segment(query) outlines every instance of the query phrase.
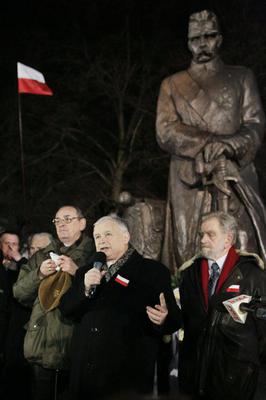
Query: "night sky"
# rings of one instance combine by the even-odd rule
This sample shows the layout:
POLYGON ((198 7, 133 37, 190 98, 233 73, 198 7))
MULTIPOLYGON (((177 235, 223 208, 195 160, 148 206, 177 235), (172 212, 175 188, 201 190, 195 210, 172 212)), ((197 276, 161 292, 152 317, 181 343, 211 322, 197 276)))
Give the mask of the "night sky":
MULTIPOLYGON (((8 218, 22 222, 20 160, 17 121, 16 67, 17 60, 36 69, 43 73, 49 86, 54 90, 55 95, 49 99, 42 96, 23 96, 22 100, 27 192, 27 201, 32 221, 42 228, 58 206, 67 201, 72 202, 76 200, 94 218, 106 210, 101 208, 95 200, 95 186, 103 184, 83 174, 84 163, 74 170, 74 183, 66 179, 74 166, 64 169, 56 156, 63 147, 66 155, 74 149, 79 152, 78 140, 83 152, 87 149, 88 159, 95 156, 81 137, 61 139, 65 132, 79 128, 81 132, 91 131, 109 152, 109 144, 101 131, 107 121, 114 125, 110 109, 102 97, 91 96, 97 84, 83 86, 83 81, 99 55, 108 59, 117 54, 123 59, 123 49, 118 38, 122 35, 128 38, 134 49, 131 56, 140 62, 139 54, 150 60, 150 67, 154 77, 150 93, 150 101, 147 106, 149 117, 142 138, 146 151, 146 157, 137 146, 141 159, 150 158, 150 148, 154 157, 162 157, 161 169, 155 164, 141 164, 151 179, 145 179, 134 164, 127 174, 125 187, 139 197, 143 194, 148 197, 166 198, 168 158, 161 154, 155 141, 154 122, 157 96, 161 80, 166 76, 187 66, 190 56, 186 46, 187 24, 190 13, 207 8, 217 13, 224 36, 222 58, 229 63, 249 66, 255 72, 263 102, 266 106, 266 39, 265 35, 266 11, 266 0, 211 0, 207 1, 195 0, 141 0, 74 0, 21 1, 17 4, 13 0, 1 6, 0 18, 1 44, 1 86, 0 97, 2 116, 0 127, 0 140, 2 157, 0 162, 1 178, 0 219, 8 218), (50 158, 45 158, 44 164, 37 163, 39 147, 41 157, 60 140, 60 144, 50 158)), ((264 171, 266 165, 264 144, 256 162, 264 198, 266 182, 264 171)), ((97 197, 108 197, 108 188, 104 187, 97 197)))
POLYGON ((266 17, 266 0, 226 0, 222 1, 214 0, 159 0, 155 1, 147 0, 81 0, 69 1, 65 0, 23 1, 16 2, 12 0, 5 5, 1 5, 0 27, 1 31, 2 55, 5 64, 16 62, 18 58, 23 62, 30 64, 45 64, 46 60, 37 60, 36 49, 38 45, 43 46, 52 51, 53 43, 59 41, 66 42, 75 31, 84 36, 92 43, 120 32, 126 28, 134 35, 141 36, 144 40, 157 42, 159 52, 161 38, 167 36, 177 47, 179 39, 185 39, 187 30, 187 23, 189 15, 193 12, 208 8, 216 12, 219 18, 225 37, 228 29, 227 23, 238 25, 240 21, 238 17, 244 12, 248 12, 247 17, 253 25, 255 20, 260 26, 262 35, 266 17))

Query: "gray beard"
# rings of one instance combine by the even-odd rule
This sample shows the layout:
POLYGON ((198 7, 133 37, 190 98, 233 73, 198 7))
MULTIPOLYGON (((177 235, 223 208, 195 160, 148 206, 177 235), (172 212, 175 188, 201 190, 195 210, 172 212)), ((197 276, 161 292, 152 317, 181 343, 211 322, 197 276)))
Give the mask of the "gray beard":
POLYGON ((215 260, 216 257, 217 259, 216 255, 217 256, 213 250, 209 249, 201 249, 201 256, 203 256, 205 258, 215 260))

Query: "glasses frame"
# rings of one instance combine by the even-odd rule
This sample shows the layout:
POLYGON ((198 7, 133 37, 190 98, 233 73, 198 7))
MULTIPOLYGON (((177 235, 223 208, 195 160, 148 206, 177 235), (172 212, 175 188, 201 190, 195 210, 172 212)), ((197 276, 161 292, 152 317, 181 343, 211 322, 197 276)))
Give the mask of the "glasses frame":
POLYGON ((55 225, 59 225, 61 223, 69 224, 75 219, 81 220, 80 219, 83 217, 73 216, 75 217, 70 217, 58 218, 54 218, 52 221, 53 224, 55 225))

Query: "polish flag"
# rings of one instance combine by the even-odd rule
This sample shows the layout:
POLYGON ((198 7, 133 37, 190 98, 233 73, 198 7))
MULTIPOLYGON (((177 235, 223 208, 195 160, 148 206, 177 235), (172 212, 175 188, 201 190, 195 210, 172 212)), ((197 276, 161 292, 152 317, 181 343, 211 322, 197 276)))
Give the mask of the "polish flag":
POLYGON ((115 277, 115 281, 122 285, 123 286, 127 287, 129 283, 129 280, 125 278, 118 274, 116 278, 115 277))
POLYGON ((43 74, 36 70, 23 64, 18 62, 17 64, 18 84, 18 93, 27 93, 41 95, 48 95, 50 96, 54 94, 51 89, 47 85, 44 78, 43 74))
POLYGON ((233 285, 229 286, 226 290, 227 292, 238 293, 240 292, 240 285, 233 285))

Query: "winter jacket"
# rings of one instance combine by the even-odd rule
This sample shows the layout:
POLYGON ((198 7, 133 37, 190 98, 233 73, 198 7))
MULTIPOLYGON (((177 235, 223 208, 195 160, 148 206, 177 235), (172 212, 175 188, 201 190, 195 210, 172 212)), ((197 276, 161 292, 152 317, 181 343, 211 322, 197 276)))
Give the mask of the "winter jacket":
POLYGON ((169 333, 178 329, 180 325, 180 311, 177 306, 170 283, 170 275, 168 269, 158 262, 142 258, 135 250, 129 258, 112 277, 107 283, 104 277, 96 290, 95 296, 91 298, 85 296, 84 275, 89 268, 81 268, 77 273, 72 286, 68 292, 63 296, 59 307, 64 315, 76 321, 72 345, 71 358, 72 364, 70 385, 71 399, 89 398, 93 399, 103 395, 131 389, 148 392, 152 389, 153 383, 155 362, 157 355, 159 339, 163 333, 169 333), (146 313, 146 306, 154 306, 159 303, 159 296, 162 291, 165 295, 169 313, 162 329, 152 324, 146 313))
POLYGON ((33 255, 27 264, 22 267, 17 281, 13 287, 14 296, 23 304, 32 307, 32 311, 24 343, 24 353, 27 360, 31 363, 35 363, 45 368, 56 369, 68 369, 69 365, 69 361, 68 357, 70 340, 72 335, 73 327, 71 322, 62 316, 58 308, 56 308, 48 312, 43 309, 38 298, 38 290, 41 280, 39 276, 39 270, 43 261, 50 258, 49 253, 54 252, 60 255, 65 255, 69 257, 76 263, 78 267, 86 265, 93 250, 92 240, 82 234, 82 237, 70 247, 65 247, 59 242, 54 240, 44 249, 39 251, 33 255))
POLYGON ((258 263, 258 257, 246 254, 240 256, 218 291, 213 294, 207 308, 202 285, 202 259, 198 258, 192 260, 191 265, 184 270, 180 290, 180 295, 184 326, 184 340, 180 347, 179 372, 180 385, 186 393, 193 391, 198 395, 204 395, 211 400, 252 400, 257 383, 259 368, 265 354, 266 322, 257 319, 249 312, 245 324, 234 321, 224 306, 223 301, 241 294, 255 295, 258 290, 261 296, 266 294, 266 276, 263 267, 263 263, 258 263), (235 292, 230 291, 234 287, 235 292))

